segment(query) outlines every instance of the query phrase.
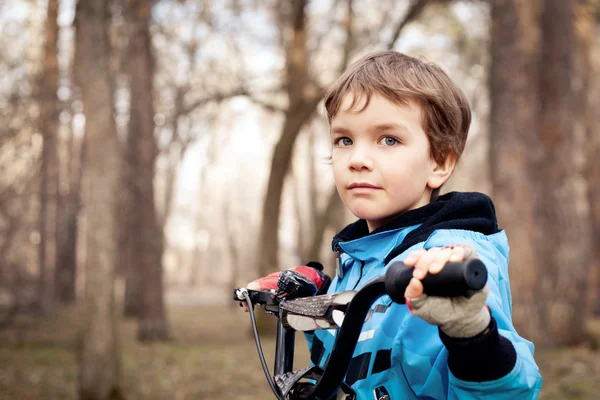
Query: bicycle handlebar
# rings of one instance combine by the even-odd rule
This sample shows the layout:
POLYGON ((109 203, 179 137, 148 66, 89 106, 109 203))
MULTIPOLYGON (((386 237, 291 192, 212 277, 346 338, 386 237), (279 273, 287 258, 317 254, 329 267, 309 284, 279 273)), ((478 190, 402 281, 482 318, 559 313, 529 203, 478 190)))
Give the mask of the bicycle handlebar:
MULTIPOLYGON (((385 274, 366 283, 354 296, 348 305, 342 325, 339 330, 328 362, 321 377, 313 389, 304 392, 298 399, 329 400, 341 385, 346 374, 349 363, 356 347, 363 324, 372 304, 381 296, 387 294, 395 303, 405 304, 404 292, 412 277, 413 268, 406 267, 403 262, 395 262, 389 266, 385 274)), ((485 286, 487 279, 487 271, 483 262, 478 259, 473 259, 468 261, 449 263, 437 274, 428 274, 423 280, 424 293, 430 296, 451 297, 463 296, 468 297, 485 286)), ((255 292, 251 295, 261 303, 267 305, 273 305, 273 292, 255 292)), ((239 295, 239 289, 235 289, 234 300, 243 300, 239 295)))
MULTIPOLYGON (((466 261, 447 263, 443 269, 437 274, 427 274, 423 281, 424 292, 429 296, 448 297, 459 297, 461 296, 470 297, 473 292, 483 288, 487 280, 487 271, 483 262, 478 259, 474 259, 466 261)), ((401 304, 405 303, 404 293, 406 288, 412 277, 413 268, 409 268, 400 262, 396 262, 387 269, 385 276, 385 283, 386 293, 391 297, 393 301, 401 304)))

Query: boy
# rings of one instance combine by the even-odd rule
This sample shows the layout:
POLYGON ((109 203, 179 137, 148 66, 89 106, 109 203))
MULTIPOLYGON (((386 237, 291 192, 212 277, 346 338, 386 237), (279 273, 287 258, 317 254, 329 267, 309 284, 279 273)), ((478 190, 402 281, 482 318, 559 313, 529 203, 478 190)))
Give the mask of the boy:
MULTIPOLYGON (((439 67, 393 51, 371 53, 356 62, 326 91, 324 99, 332 143, 331 159, 336 187, 344 203, 359 220, 346 227, 333 238, 333 249, 340 255, 337 274, 328 289, 329 293, 357 289, 372 278, 382 275, 391 262, 399 260, 414 268, 413 277, 406 291, 407 305, 395 304, 385 295, 374 305, 365 323, 345 380, 356 391, 358 399, 387 399, 448 398, 533 399, 538 397, 542 381, 533 357, 533 344, 518 336, 511 322, 512 305, 508 277, 508 243, 505 233, 498 228, 493 204, 487 196, 477 193, 451 193, 438 197, 440 189, 450 176, 464 148, 471 118, 469 105, 464 95, 439 67), (459 261, 476 256, 485 263, 489 275, 486 287, 470 298, 450 299, 424 296, 421 281, 427 273, 437 274, 448 261, 459 261)), ((335 341, 335 331, 320 330, 309 336, 312 363, 324 366, 335 341)), ((276 273, 248 284, 249 288, 266 290, 276 287, 276 273)), ((310 268, 300 266, 297 271, 311 276, 310 268)))

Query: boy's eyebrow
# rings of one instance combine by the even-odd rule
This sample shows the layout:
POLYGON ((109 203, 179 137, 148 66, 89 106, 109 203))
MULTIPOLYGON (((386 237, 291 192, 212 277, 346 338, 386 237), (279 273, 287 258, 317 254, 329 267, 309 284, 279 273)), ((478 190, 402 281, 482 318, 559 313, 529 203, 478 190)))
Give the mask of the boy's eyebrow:
POLYGON ((351 130, 343 127, 337 126, 333 126, 331 130, 331 133, 344 134, 350 134, 351 132, 351 130))
POLYGON ((397 130, 409 133, 408 128, 402 124, 392 123, 381 123, 383 124, 378 124, 373 126, 369 128, 369 130, 376 133, 377 132, 388 131, 393 130, 397 130))
MULTIPOLYGON (((404 132, 409 133, 408 128, 402 124, 392 123, 383 123, 381 124, 374 125, 369 128, 369 131, 376 133, 378 132, 394 130, 399 130, 404 132)), ((333 126, 330 133, 343 134, 349 134, 352 132, 350 129, 340 126, 333 126)))

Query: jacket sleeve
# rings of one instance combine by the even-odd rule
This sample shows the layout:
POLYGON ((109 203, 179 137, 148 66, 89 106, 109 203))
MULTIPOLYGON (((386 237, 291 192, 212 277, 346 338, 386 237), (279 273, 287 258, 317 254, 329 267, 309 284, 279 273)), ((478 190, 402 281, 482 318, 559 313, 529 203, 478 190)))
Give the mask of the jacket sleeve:
MULTIPOLYGON (((506 375, 493 380, 478 381, 458 379, 449 368, 448 393, 448 399, 473 399, 477 398, 510 399, 536 399, 539 395, 542 383, 542 378, 534 359, 534 345, 519 335, 512 324, 512 308, 509 282, 508 277, 508 254, 503 254, 486 236, 476 232, 464 231, 441 230, 435 232, 425 243, 424 248, 439 247, 460 244, 469 245, 476 249, 479 257, 484 263, 488 271, 488 279, 487 283, 490 289, 490 293, 486 302, 495 321, 496 328, 501 340, 506 344, 511 343, 516 353, 516 360, 513 367, 506 375)), ((474 362, 472 366, 474 371, 482 367, 474 362)), ((501 236, 505 238, 502 231, 501 236)))

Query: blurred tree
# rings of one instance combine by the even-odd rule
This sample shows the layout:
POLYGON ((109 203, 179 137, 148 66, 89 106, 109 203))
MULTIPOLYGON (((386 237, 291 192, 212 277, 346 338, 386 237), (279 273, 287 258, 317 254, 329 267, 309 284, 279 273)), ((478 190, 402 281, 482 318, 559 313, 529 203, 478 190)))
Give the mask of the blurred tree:
POLYGON ((168 340, 169 332, 164 301, 162 258, 163 252, 163 236, 155 205, 154 176, 158 149, 154 133, 154 108, 153 95, 154 63, 150 27, 152 2, 140 0, 125 0, 125 13, 130 33, 129 38, 128 65, 130 84, 130 115, 127 145, 127 163, 131 171, 130 175, 133 179, 128 182, 130 189, 129 198, 130 204, 129 211, 132 225, 130 233, 133 253, 128 268, 135 269, 141 278, 141 304, 138 317, 138 338, 143 341, 168 340))
POLYGON ((258 276, 264 276, 274 269, 278 269, 278 252, 279 242, 278 238, 281 198, 285 176, 288 170, 296 137, 303 126, 311 116, 320 100, 320 91, 310 79, 309 74, 310 55, 307 48, 307 41, 308 33, 306 9, 308 0, 290 1, 279 2, 277 6, 279 28, 284 46, 286 63, 285 70, 286 81, 285 85, 288 102, 288 107, 284 113, 285 117, 281 135, 273 151, 269 178, 266 196, 263 205, 263 221, 260 234, 258 266, 258 276))
POLYGON ((553 345, 574 345, 585 339, 585 322, 591 247, 590 211, 587 195, 587 183, 585 179, 587 106, 589 85, 589 47, 586 43, 592 33, 588 0, 545 0, 541 19, 542 37, 539 76, 539 136, 544 155, 533 177, 541 182, 544 189, 538 191, 536 211, 542 234, 538 237, 536 261, 543 267, 544 273, 538 275, 543 296, 543 306, 540 344, 553 345), (577 35, 576 27, 585 31, 585 35, 577 35))
MULTIPOLYGON (((215 111, 220 110, 219 103, 244 93, 239 87, 229 87, 225 82, 234 81, 234 75, 222 65, 216 65, 210 60, 205 60, 204 45, 209 38, 220 36, 212 28, 210 7, 208 1, 199 6, 197 2, 183 0, 176 3, 157 2, 155 7, 159 7, 151 22, 153 48, 157 54, 154 59, 154 117, 156 121, 154 131, 157 150, 154 179, 156 190, 155 206, 158 225, 165 249, 169 248, 167 232, 169 220, 173 210, 179 168, 187 151, 210 130, 215 111), (182 12, 186 16, 182 21, 182 12)), ((132 264, 134 249, 130 243, 132 230, 131 211, 122 210, 119 248, 120 265, 129 265, 125 294, 125 315, 136 316, 139 309, 139 296, 140 277, 145 271, 140 265, 132 264)), ((121 194, 124 208, 130 185, 124 182, 124 189, 121 194)), ((125 156, 124 173, 131 168, 125 156)), ((128 181, 135 182, 137 178, 133 170, 128 181)), ((126 64, 130 54, 126 51, 123 58, 126 64)), ((230 57, 226 64, 236 65, 230 57)), ((138 207, 134 202, 129 202, 129 207, 138 207)))
POLYGON ((519 278, 513 281, 515 305, 514 319, 522 334, 540 346, 575 344, 585 339, 585 322, 591 237, 585 170, 586 164, 585 148, 589 78, 589 56, 590 16, 587 0, 547 0, 541 2, 494 1, 492 9, 491 77, 491 138, 490 155, 494 193, 500 224, 507 230, 511 243, 512 276, 519 278), (587 33, 577 35, 575 29, 576 25, 587 33))
POLYGON ((490 157, 493 191, 499 223, 508 234, 511 246, 511 273, 515 306, 514 313, 515 323, 524 336, 530 338, 541 327, 536 307, 540 301, 531 287, 536 287, 537 272, 535 250, 535 231, 538 226, 535 219, 535 196, 533 184, 533 170, 540 158, 538 141, 535 133, 538 129, 537 118, 537 87, 534 83, 537 77, 537 50, 539 46, 539 27, 538 23, 539 1, 524 2, 517 0, 492 2, 490 81, 490 157))
POLYGON ((599 114, 593 106, 600 104, 600 2, 596 1, 595 6, 595 10, 597 18, 590 37, 592 48, 592 55, 590 77, 590 87, 592 91, 589 101, 588 108, 588 121, 590 122, 587 130, 588 140, 588 160, 589 164, 587 177, 589 192, 589 201, 591 208, 591 220, 593 239, 592 248, 594 252, 591 257, 594 266, 596 282, 595 289, 595 299, 596 303, 594 309, 596 315, 600 315, 600 157, 597 156, 600 154, 600 112, 599 114))
POLYGON ((107 2, 103 0, 78 1, 75 19, 76 34, 74 75, 76 82, 82 91, 83 109, 86 117, 85 138, 86 161, 84 199, 86 221, 86 229, 85 310, 82 314, 78 351, 79 371, 79 399, 84 400, 111 400, 123 398, 120 386, 120 363, 117 341, 117 322, 115 306, 114 287, 116 256, 116 207, 119 169, 118 142, 114 117, 114 105, 108 61, 110 56, 108 37, 109 11, 107 2))
POLYGON ((54 270, 54 259, 56 252, 56 230, 58 194, 59 170, 58 148, 59 102, 57 95, 59 77, 57 52, 58 34, 58 0, 49 0, 47 10, 43 70, 40 82, 40 104, 41 108, 40 123, 43 139, 40 168, 39 213, 39 231, 40 235, 39 248, 38 306, 42 311, 46 311, 51 307, 52 299, 52 283, 51 274, 54 270))
POLYGON ((79 229, 78 218, 81 207, 81 189, 84 167, 84 157, 83 140, 77 138, 74 131, 70 128, 70 135, 67 152, 66 178, 68 182, 68 190, 65 194, 59 192, 57 227, 57 247, 54 288, 54 298, 62 304, 71 304, 75 302, 76 296, 77 256, 78 233, 79 229))

